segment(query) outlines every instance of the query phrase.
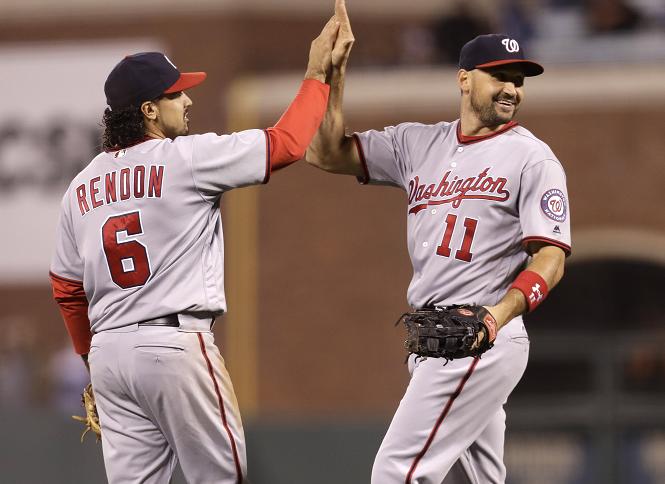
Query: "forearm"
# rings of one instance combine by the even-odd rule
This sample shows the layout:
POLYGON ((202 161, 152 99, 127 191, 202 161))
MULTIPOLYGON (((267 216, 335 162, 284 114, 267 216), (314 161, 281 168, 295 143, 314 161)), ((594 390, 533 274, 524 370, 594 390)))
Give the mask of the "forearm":
POLYGON ((83 287, 82 283, 62 278, 52 273, 50 274, 54 300, 56 300, 67 329, 70 335, 76 353, 80 355, 87 355, 89 351, 92 337, 88 315, 88 302, 83 287))
POLYGON ((307 162, 316 167, 332 173, 359 176, 363 175, 362 167, 354 138, 346 135, 341 111, 335 112, 329 108, 318 131, 307 150, 305 156, 307 162))
POLYGON ((333 51, 332 70, 328 81, 331 87, 326 113, 319 129, 306 153, 306 161, 314 166, 329 172, 363 177, 364 173, 356 144, 352 137, 346 135, 346 130, 342 108, 347 63, 354 40, 345 6, 341 3, 336 10, 336 14, 341 24, 338 41, 333 51))
MULTIPOLYGON (((552 246, 544 246, 535 252, 532 260, 524 270, 537 274, 546 285, 547 291, 551 291, 559 282, 563 276, 565 259, 565 254, 560 248, 552 246)), ((497 321, 497 328, 499 329, 515 317, 526 312, 529 308, 529 304, 526 297, 523 292, 515 288, 511 288, 496 306, 488 306, 487 308, 497 321)))
POLYGON ((272 127, 265 130, 269 139, 270 151, 269 155, 271 171, 276 171, 302 158, 306 149, 316 132, 321 122, 327 105, 329 89, 328 85, 313 79, 304 80, 298 93, 290 105, 276 124, 272 127))
POLYGON ((334 15, 326 24, 320 34, 311 43, 307 69, 304 80, 300 89, 294 100, 277 123, 272 127, 265 130, 266 134, 268 147, 269 166, 271 172, 284 167, 302 158, 306 149, 317 130, 323 117, 328 101, 329 87, 325 82, 329 75, 332 64, 332 50, 338 36, 339 23, 334 15))

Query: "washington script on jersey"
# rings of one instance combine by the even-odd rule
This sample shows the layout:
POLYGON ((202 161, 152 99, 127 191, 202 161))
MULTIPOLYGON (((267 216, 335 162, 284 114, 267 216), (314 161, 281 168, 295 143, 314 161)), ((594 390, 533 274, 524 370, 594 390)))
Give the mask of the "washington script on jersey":
POLYGON ((106 205, 131 199, 150 198, 161 198, 164 169, 164 165, 151 165, 147 167, 143 165, 137 165, 130 168, 125 168, 107 173, 103 176, 94 177, 84 184, 79 185, 76 189, 76 194, 81 215, 84 215, 91 210, 106 205))
POLYGON ((487 167, 479 175, 462 179, 455 176, 448 182, 451 171, 446 171, 438 184, 421 184, 418 175, 409 181, 409 214, 418 212, 424 209, 429 205, 437 205, 450 203, 454 208, 458 208, 464 199, 476 199, 500 201, 509 200, 510 192, 504 188, 508 180, 503 177, 494 178, 487 175, 492 167, 487 167), (419 202, 426 199, 427 202, 410 206, 415 202, 419 202))

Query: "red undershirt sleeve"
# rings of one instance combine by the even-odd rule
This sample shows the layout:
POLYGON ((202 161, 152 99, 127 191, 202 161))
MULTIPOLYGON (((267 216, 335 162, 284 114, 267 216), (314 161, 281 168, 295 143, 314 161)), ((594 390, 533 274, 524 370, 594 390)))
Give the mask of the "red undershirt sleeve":
POLYGON ((303 157, 307 148, 317 131, 326 111, 330 86, 314 79, 305 79, 293 101, 276 124, 272 127, 265 130, 269 140, 269 163, 271 172, 285 167, 303 157))
POLYGON ((90 322, 88 316, 88 301, 84 291, 82 282, 63 278, 51 272, 50 275, 53 296, 57 303, 72 341, 76 353, 81 355, 89 353, 92 335, 90 328, 90 322))

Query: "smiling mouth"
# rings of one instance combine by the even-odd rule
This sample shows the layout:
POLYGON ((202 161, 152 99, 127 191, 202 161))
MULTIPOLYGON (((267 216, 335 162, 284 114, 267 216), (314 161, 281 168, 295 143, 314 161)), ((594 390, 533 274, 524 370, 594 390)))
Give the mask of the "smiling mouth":
POLYGON ((517 104, 514 101, 505 99, 500 99, 496 101, 494 101, 498 104, 505 107, 513 107, 517 104))

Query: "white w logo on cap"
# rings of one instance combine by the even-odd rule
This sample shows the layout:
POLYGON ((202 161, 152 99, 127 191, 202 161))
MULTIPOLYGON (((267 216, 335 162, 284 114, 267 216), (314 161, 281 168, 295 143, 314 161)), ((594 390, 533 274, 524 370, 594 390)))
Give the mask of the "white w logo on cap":
POLYGON ((512 53, 520 51, 519 50, 519 45, 517 41, 513 39, 509 39, 507 38, 502 40, 503 45, 507 51, 512 53))
POLYGON ((163 53, 164 58, 170 63, 168 64, 171 64, 176 70, 177 68, 173 62, 164 54, 163 53))

